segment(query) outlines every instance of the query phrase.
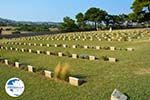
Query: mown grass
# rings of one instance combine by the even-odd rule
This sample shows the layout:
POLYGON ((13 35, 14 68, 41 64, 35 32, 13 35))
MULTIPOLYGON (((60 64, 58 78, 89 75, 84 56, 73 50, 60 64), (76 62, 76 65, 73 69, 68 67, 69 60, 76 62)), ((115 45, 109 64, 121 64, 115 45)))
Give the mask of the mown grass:
MULTIPOLYGON (((150 68, 150 41, 141 39, 142 40, 138 40, 131 42, 120 42, 92 41, 94 42, 88 41, 57 41, 22 41, 14 40, 17 42, 21 42, 44 43, 44 44, 48 43, 52 44, 57 43, 73 45, 74 44, 92 45, 109 46, 116 46, 125 48, 130 46, 136 50, 132 52, 124 51, 118 51, 96 50, 88 50, 77 48, 79 49, 63 48, 45 47, 35 46, 37 47, 29 46, 20 46, 14 45, 12 47, 25 48, 29 48, 37 50, 44 50, 61 51, 65 52, 68 51, 71 53, 88 54, 98 56, 102 56, 104 55, 114 57, 119 59, 119 62, 113 63, 102 61, 93 61, 78 59, 73 59, 65 57, 49 56, 41 54, 40 55, 34 54, 11 51, 0 50, 0 55, 7 58, 12 59, 17 59, 24 63, 30 64, 38 68, 42 67, 54 71, 55 67, 59 62, 68 63, 70 66, 71 71, 71 75, 80 77, 86 79, 87 81, 86 83, 78 87, 72 86, 66 83, 58 82, 45 78, 40 75, 34 74, 13 68, 0 64, 0 87, 1 85, 0 97, 2 97, 2 100, 14 100, 6 94, 4 90, 4 86, 7 79, 13 77, 17 77, 21 78, 24 82, 26 87, 24 94, 16 99, 21 100, 36 100, 34 99, 43 100, 41 99, 47 100, 51 99, 52 100, 109 100, 111 95, 112 91, 116 88, 124 93, 128 94, 131 100, 149 100, 150 94, 150 74, 141 70, 142 69, 146 70, 150 68), (143 74, 137 74, 141 72, 143 74)), ((6 46, 11 46, 13 45, 3 45, 6 46)))

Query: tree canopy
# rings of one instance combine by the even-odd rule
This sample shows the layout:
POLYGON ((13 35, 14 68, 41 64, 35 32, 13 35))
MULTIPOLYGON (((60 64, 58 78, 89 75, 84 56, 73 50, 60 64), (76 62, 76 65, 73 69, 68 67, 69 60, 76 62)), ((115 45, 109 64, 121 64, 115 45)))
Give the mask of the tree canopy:
POLYGON ((106 16, 107 16, 107 12, 98 8, 93 7, 89 9, 88 9, 85 14, 85 19, 87 20, 95 23, 95 28, 96 30, 96 25, 99 21, 100 22, 104 21, 106 16))
POLYGON ((84 30, 86 26, 84 14, 80 12, 80 14, 79 12, 76 16, 78 27, 79 25, 80 30, 84 30))
POLYGON ((76 25, 74 20, 67 16, 65 17, 64 17, 63 21, 64 21, 61 25, 62 32, 63 31, 73 31, 77 30, 77 25, 76 25))
POLYGON ((128 14, 112 15, 107 13, 106 11, 99 8, 93 7, 90 8, 84 13, 81 12, 79 13, 75 16, 77 22, 69 17, 65 17, 64 20, 64 24, 63 22, 61 28, 65 30, 65 31, 69 31, 86 30, 94 30, 98 28, 105 29, 109 29, 110 27, 117 28, 125 28, 139 27, 145 27, 146 24, 150 25, 150 0, 134 0, 134 1, 131 8, 134 11, 128 14))
POLYGON ((140 21, 150 21, 150 0, 135 0, 132 5, 132 7, 131 7, 133 11, 137 16, 140 21))

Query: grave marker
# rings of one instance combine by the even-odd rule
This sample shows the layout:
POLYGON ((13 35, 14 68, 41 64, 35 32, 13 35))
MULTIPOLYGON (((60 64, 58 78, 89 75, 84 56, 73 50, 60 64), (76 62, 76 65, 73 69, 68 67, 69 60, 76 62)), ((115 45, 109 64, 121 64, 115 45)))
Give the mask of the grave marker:
POLYGON ((115 89, 111 95, 111 100, 127 100, 128 98, 128 97, 116 89, 115 89))
POLYGON ((61 57, 63 56, 63 53, 62 52, 58 52, 58 56, 61 57))
POLYGON ((82 84, 83 80, 82 80, 78 78, 73 77, 69 77, 69 82, 71 85, 78 86, 82 84))
POLYGON ((49 78, 52 78, 52 72, 50 71, 44 70, 45 76, 49 78))
POLYGON ((7 66, 9 64, 7 59, 4 60, 4 61, 7 66))
POLYGON ((33 50, 29 49, 29 53, 33 52, 31 51, 33 50))
POLYGON ((33 72, 33 66, 29 65, 26 67, 28 67, 28 71, 31 72, 33 72))
POLYGON ((50 55, 50 51, 46 51, 46 54, 49 55, 50 55))
POLYGON ((116 62, 117 61, 116 58, 110 58, 109 56, 108 61, 111 62, 116 62))
POLYGON ((19 62, 15 62, 15 67, 19 68, 20 66, 19 62))
POLYGON ((94 56, 89 56, 89 60, 95 60, 96 57, 94 56))
POLYGON ((100 48, 100 46, 96 46, 96 49, 99 50, 100 48))
POLYGON ((72 58, 76 59, 77 58, 77 54, 72 54, 72 58))
POLYGON ((127 48, 127 51, 133 51, 135 49, 131 48, 127 48))
POLYGON ((37 54, 40 54, 40 50, 37 50, 37 54))
POLYGON ((115 47, 110 47, 110 50, 114 51, 115 49, 115 47))

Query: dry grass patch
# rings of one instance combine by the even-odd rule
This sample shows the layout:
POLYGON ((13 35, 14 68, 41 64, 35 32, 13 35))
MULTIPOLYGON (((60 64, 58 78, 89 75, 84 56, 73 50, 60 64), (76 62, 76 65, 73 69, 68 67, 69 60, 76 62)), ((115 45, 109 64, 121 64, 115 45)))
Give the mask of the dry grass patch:
POLYGON ((133 73, 140 75, 150 74, 150 68, 141 68, 136 71, 133 73))

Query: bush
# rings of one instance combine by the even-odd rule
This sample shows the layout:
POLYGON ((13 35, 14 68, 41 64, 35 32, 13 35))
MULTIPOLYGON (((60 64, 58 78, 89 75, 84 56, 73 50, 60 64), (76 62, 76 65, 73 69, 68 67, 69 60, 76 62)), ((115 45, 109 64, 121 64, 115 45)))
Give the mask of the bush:
POLYGON ((61 80, 69 81, 68 80, 70 72, 69 69, 69 65, 66 63, 63 67, 61 71, 61 77, 60 75, 61 80))
POLYGON ((56 80, 57 79, 60 79, 61 72, 62 68, 60 64, 61 63, 57 64, 57 65, 54 71, 55 75, 56 80))
POLYGON ((56 80, 57 79, 58 79, 66 81, 68 80, 70 73, 69 69, 69 65, 68 64, 64 64, 64 66, 61 66, 60 62, 56 67, 54 72, 56 80))

